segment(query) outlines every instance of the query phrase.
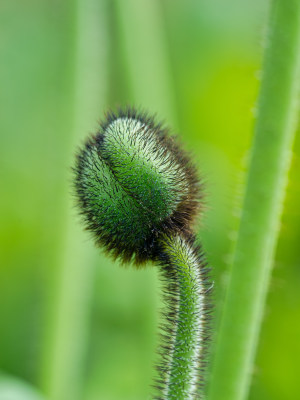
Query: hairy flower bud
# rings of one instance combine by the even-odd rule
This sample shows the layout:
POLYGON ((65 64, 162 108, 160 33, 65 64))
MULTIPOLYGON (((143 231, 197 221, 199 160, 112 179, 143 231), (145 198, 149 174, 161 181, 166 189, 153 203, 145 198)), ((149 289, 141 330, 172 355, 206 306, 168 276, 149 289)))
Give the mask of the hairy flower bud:
POLYGON ((125 261, 133 260, 138 264, 155 256, 155 242, 160 234, 176 230, 188 229, 197 212, 200 198, 199 183, 188 158, 164 129, 152 119, 131 109, 127 109, 116 114, 111 113, 101 125, 98 133, 87 140, 83 149, 78 152, 75 168, 75 188, 80 207, 88 229, 93 232, 97 244, 102 245, 115 256, 125 261))

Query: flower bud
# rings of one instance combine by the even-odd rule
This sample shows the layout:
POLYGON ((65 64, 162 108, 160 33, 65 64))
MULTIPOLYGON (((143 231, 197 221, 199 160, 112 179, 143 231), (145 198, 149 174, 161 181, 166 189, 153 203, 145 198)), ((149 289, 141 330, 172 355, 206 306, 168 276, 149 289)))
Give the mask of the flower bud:
POLYGON ((88 229, 94 233, 97 244, 102 245, 116 257, 120 257, 124 262, 132 259, 138 264, 155 256, 157 236, 175 229, 188 229, 198 209, 200 195, 199 184, 189 160, 175 142, 159 124, 155 124, 153 119, 129 109, 115 114, 109 114, 106 121, 102 123, 99 132, 88 140, 77 156, 75 168, 75 188, 80 207, 88 229))

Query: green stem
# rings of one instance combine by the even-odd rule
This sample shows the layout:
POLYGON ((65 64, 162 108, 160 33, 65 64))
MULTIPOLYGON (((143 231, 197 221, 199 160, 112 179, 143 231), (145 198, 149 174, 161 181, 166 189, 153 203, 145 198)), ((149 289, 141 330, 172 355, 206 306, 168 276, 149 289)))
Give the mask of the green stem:
POLYGON ((115 2, 120 30, 120 35, 119 39, 122 44, 130 88, 135 104, 140 105, 151 112, 159 112, 167 121, 172 123, 173 127, 177 126, 175 107, 174 92, 171 69, 168 54, 168 48, 164 31, 164 24, 161 6, 158 1, 148 0, 118 0, 115 2))
POLYGON ((161 240, 162 252, 159 257, 162 267, 162 273, 164 284, 164 294, 167 311, 165 318, 165 324, 161 327, 164 331, 162 349, 162 362, 157 366, 161 374, 158 386, 165 400, 183 400, 199 398, 199 388, 203 394, 202 387, 209 328, 208 319, 209 302, 208 304, 207 270, 200 249, 195 246, 193 237, 174 236, 165 237, 161 240))
POLYGON ((263 72, 263 77, 258 106, 258 114, 251 160, 238 238, 234 255, 231 275, 217 344, 209 395, 209 400, 241 400, 247 398, 255 354, 275 249, 277 239, 288 170, 297 114, 297 98, 299 90, 300 19, 300 0, 274 0, 272 5, 263 72))
POLYGON ((85 357, 88 329, 88 323, 91 293, 93 282, 96 251, 92 245, 86 246, 87 238, 80 225, 74 217, 74 203, 68 187, 71 172, 70 167, 73 163, 74 153, 79 142, 97 123, 99 112, 104 106, 107 73, 106 58, 106 19, 106 7, 104 1, 92 0, 74 0, 74 49, 73 72, 74 76, 73 91, 73 108, 70 120, 70 137, 69 146, 63 168, 62 179, 67 190, 62 198, 63 216, 61 246, 53 290, 52 308, 50 313, 46 351, 44 358, 44 390, 50 400, 76 399, 81 397, 83 369, 83 361, 85 357))

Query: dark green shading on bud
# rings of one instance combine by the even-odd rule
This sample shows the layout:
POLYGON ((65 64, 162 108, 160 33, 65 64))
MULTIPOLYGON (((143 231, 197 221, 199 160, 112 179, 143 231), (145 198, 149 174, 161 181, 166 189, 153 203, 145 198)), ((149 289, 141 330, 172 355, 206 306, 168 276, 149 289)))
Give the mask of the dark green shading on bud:
POLYGON ((83 149, 78 153, 75 169, 75 186, 80 207, 88 229, 93 232, 97 243, 125 261, 134 260, 137 264, 155 256, 157 239, 161 234, 188 229, 197 213, 200 197, 199 184, 192 166, 184 153, 162 127, 144 114, 129 109, 115 114, 111 113, 101 125, 98 133, 87 141, 83 149))

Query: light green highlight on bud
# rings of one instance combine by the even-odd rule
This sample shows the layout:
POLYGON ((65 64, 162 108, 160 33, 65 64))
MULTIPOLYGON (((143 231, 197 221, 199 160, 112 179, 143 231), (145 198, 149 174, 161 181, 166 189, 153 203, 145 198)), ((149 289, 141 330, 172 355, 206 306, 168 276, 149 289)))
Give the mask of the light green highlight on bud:
POLYGON ((156 135, 146 124, 139 120, 131 118, 118 118, 109 125, 104 133, 103 148, 101 153, 110 166, 114 175, 125 191, 137 201, 140 207, 146 209, 151 215, 152 221, 159 221, 165 219, 173 213, 183 196, 187 194, 187 187, 182 185, 185 176, 173 156, 164 145, 162 136, 156 135))

